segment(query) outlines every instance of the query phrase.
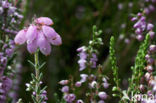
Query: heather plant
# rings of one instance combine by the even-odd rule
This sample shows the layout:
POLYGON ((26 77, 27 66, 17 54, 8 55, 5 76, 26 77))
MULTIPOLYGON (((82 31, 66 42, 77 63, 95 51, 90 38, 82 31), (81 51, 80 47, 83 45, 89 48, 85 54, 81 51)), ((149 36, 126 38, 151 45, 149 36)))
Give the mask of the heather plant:
MULTIPOLYGON (((0 3, 0 29, 1 27, 0 34, 0 85, 1 83, 0 90, 0 101, 1 103, 5 103, 11 101, 13 101, 12 97, 15 97, 9 94, 11 89, 13 85, 13 81, 12 78, 14 78, 16 74, 16 69, 15 71, 14 67, 16 63, 15 56, 16 58, 16 53, 14 52, 15 46, 15 44, 13 40, 14 36, 17 32, 19 30, 19 26, 23 17, 21 14, 20 9, 19 9, 14 5, 12 4, 16 2, 10 2, 6 0, 1 0, 0 3)), ((17 0, 16 3, 18 3, 17 0)))
POLYGON ((14 40, 16 44, 20 44, 20 45, 25 43, 26 41, 27 43, 27 51, 28 49, 29 53, 34 54, 34 63, 29 60, 28 62, 35 68, 35 74, 31 74, 32 79, 33 80, 29 82, 31 83, 26 83, 27 88, 26 91, 31 91, 32 93, 32 95, 31 96, 34 103, 41 103, 46 102, 48 98, 47 97, 47 93, 45 89, 47 88, 46 86, 42 88, 41 87, 43 74, 44 73, 40 72, 42 67, 46 64, 45 63, 41 64, 40 65, 39 58, 39 51, 43 52, 41 53, 47 56, 48 55, 51 53, 51 48, 50 44, 55 45, 61 45, 62 43, 62 41, 60 35, 57 34, 54 29, 49 26, 53 24, 53 22, 50 18, 46 17, 39 17, 41 18, 36 18, 32 24, 27 28, 25 28, 19 31, 14 40))
POLYGON ((87 0, 83 1, 73 0, 68 1, 66 0, 9 0, 0 0, 0 103, 79 103, 155 103, 156 101, 155 95, 156 91, 155 52, 156 54, 155 33, 155 20, 156 0, 97 0, 87 0), (53 47, 52 45, 59 46, 58 48, 53 47), (96 24, 91 29, 92 24, 96 24))
MULTIPOLYGON (((133 97, 130 97, 132 92, 133 92, 133 95, 141 93, 142 86, 140 89, 140 82, 142 77, 143 77, 145 65, 146 63, 145 56, 147 53, 147 52, 149 45, 149 34, 147 34, 145 39, 143 43, 142 44, 139 49, 136 57, 134 66, 132 67, 131 68, 132 72, 132 76, 133 77, 129 78, 129 85, 127 90, 123 90, 121 89, 119 83, 120 85, 120 80, 118 76, 118 74, 119 70, 116 62, 117 62, 115 57, 114 42, 114 37, 111 37, 110 44, 110 56, 112 67, 114 77, 114 81, 116 85, 116 86, 113 87, 112 90, 115 94, 112 95, 115 96, 116 96, 120 98, 121 99, 120 102, 131 102, 133 103, 134 101, 129 99, 133 97)), ((140 101, 140 97, 139 100, 137 100, 134 102, 139 101, 140 101)))
POLYGON ((109 96, 108 95, 106 92, 106 90, 109 86, 109 82, 108 84, 109 79, 108 77, 104 75, 102 69, 103 68, 99 63, 97 66, 98 57, 97 59, 98 49, 102 44, 103 46, 102 37, 101 39, 102 32, 101 30, 97 30, 97 26, 93 26, 92 40, 89 41, 89 45, 87 46, 83 46, 77 49, 78 55, 80 59, 78 60, 80 76, 80 80, 74 80, 78 78, 76 77, 70 76, 70 79, 68 80, 62 80, 58 83, 63 86, 61 89, 62 94, 63 92, 63 99, 68 103, 76 102, 77 103, 84 103, 88 102, 95 103, 97 102, 102 103, 107 100, 109 96), (83 91, 79 93, 78 91, 83 91))

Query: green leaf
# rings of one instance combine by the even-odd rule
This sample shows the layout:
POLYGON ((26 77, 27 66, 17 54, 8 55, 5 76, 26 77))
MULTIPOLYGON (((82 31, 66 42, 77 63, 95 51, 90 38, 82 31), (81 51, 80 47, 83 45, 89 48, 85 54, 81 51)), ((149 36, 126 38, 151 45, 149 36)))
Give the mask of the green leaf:
POLYGON ((40 94, 44 92, 43 91, 48 87, 46 85, 40 92, 40 94))
POLYGON ((123 98, 122 96, 121 100, 130 100, 129 96, 128 95, 125 90, 121 93, 123 93, 123 98))
POLYGON ((29 60, 28 61, 34 68, 35 66, 35 64, 29 60))
POLYGON ((42 79, 43 75, 43 73, 40 73, 39 77, 39 81, 42 79))
POLYGON ((35 79, 35 82, 39 82, 38 81, 33 73, 31 73, 31 77, 32 77, 34 81, 35 79))
POLYGON ((40 70, 46 63, 45 61, 43 64, 42 62, 42 66, 41 64, 38 69, 40 70))
POLYGON ((120 82, 119 84, 120 80, 118 76, 118 71, 119 73, 118 69, 119 71, 117 64, 117 60, 115 56, 115 48, 114 50, 115 46, 114 48, 115 44, 115 40, 113 35, 110 40, 110 50, 109 51, 110 55, 110 59, 112 67, 113 74, 114 78, 114 82, 115 82, 117 87, 119 87, 120 82))
POLYGON ((42 97, 42 99, 41 97, 38 103, 42 103, 42 102, 45 98, 46 97, 42 97))
POLYGON ((32 94, 32 98, 34 103, 38 103, 36 100, 36 99, 32 94))

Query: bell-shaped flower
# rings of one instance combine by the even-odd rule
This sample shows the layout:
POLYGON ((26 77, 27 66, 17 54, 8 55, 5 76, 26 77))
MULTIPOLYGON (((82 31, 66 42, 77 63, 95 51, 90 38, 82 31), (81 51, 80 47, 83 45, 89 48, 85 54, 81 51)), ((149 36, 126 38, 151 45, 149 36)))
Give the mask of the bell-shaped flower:
POLYGON ((50 44, 55 45, 60 45, 62 44, 62 40, 59 34, 52 28, 53 27, 48 26, 53 24, 53 22, 50 18, 46 17, 42 17, 35 19, 34 23, 35 22, 37 24, 33 24, 31 25, 26 29, 22 29, 24 30, 19 31, 15 38, 15 40, 14 40, 16 44, 22 44, 26 42, 27 42, 27 48, 30 53, 35 53, 37 50, 39 48, 41 52, 45 55, 49 55, 51 52, 51 48, 50 44))

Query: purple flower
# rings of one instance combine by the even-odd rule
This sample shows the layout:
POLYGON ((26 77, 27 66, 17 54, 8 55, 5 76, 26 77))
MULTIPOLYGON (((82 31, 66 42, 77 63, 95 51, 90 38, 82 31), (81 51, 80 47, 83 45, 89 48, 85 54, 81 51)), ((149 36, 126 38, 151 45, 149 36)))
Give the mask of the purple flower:
POLYGON ((141 26, 141 22, 139 21, 136 23, 135 23, 133 27, 136 28, 140 27, 141 26))
POLYGON ((24 30, 19 31, 14 40, 16 44, 22 45, 21 44, 25 43, 26 39, 26 34, 27 30, 26 29, 22 29, 24 30))
POLYGON ((69 81, 67 80, 61 80, 59 83, 59 84, 64 85, 68 84, 69 81))
POLYGON ((142 41, 144 38, 144 36, 142 35, 137 35, 137 39, 140 41, 142 41))
POLYGON ((139 28, 138 27, 135 31, 136 34, 142 34, 143 31, 139 28))
POLYGON ((86 60, 87 56, 86 52, 80 52, 79 55, 80 58, 86 60))
POLYGON ((0 60, 1 64, 4 66, 5 66, 7 62, 7 58, 6 57, 2 57, 0 60))
POLYGON ((54 24, 52 20, 50 18, 46 17, 39 17, 41 18, 37 18, 35 21, 35 23, 43 25, 53 25, 54 24))
POLYGON ((104 92, 99 92, 98 95, 100 98, 100 99, 104 99, 103 100, 107 98, 108 97, 106 93, 104 92))
POLYGON ((150 6, 148 7, 151 12, 153 12, 155 9, 156 8, 152 5, 148 5, 150 6))
POLYGON ((79 87, 83 84, 82 83, 78 81, 78 82, 75 83, 76 88, 77 87, 79 87))
POLYGON ((92 57, 90 58, 91 68, 96 68, 96 62, 98 61, 97 57, 95 53, 92 53, 92 57))
POLYGON ((149 33, 151 39, 153 39, 155 34, 155 32, 151 31, 149 33))
POLYGON ((149 50, 151 52, 155 52, 156 50, 156 45, 150 45, 149 50))
POLYGON ((65 87, 62 87, 61 91, 64 93, 70 92, 69 91, 69 87, 67 86, 63 86, 65 87))
POLYGON ((145 22, 146 18, 147 17, 143 16, 140 18, 140 21, 145 22))
POLYGON ((142 12, 141 14, 140 12, 136 15, 140 17, 141 15, 142 17, 142 12))
POLYGON ((78 62, 79 66, 80 66, 79 70, 81 71, 85 69, 86 67, 86 62, 88 62, 84 59, 80 59, 78 62))
POLYGON ((106 89, 110 86, 109 85, 108 83, 104 83, 102 84, 105 89, 106 89))
POLYGON ((156 0, 150 0, 154 3, 156 3, 156 0))
POLYGON ((5 8, 9 8, 10 4, 8 1, 2 1, 2 7, 5 8))
POLYGON ((41 17, 36 19, 35 18, 35 23, 37 24, 33 25, 35 24, 30 25, 27 29, 22 29, 24 30, 19 31, 15 38, 15 42, 16 44, 20 44, 20 45, 26 42, 27 42, 27 48, 30 53, 32 53, 36 52, 37 48, 39 48, 41 52, 45 55, 49 55, 51 52, 51 48, 50 44, 55 45, 61 45, 62 43, 62 41, 60 35, 57 34, 53 28, 52 28, 48 26, 53 24, 53 22, 50 18, 46 17, 41 17))
POLYGON ((151 74, 147 72, 145 75, 146 80, 149 81, 151 76, 151 74))
POLYGON ((150 23, 147 25, 147 30, 149 31, 153 29, 154 25, 150 23))
POLYGON ((134 17, 130 19, 132 20, 130 21, 135 21, 139 18, 136 17, 134 17))
POLYGON ((47 95, 47 91, 45 90, 41 93, 41 97, 44 98, 44 101, 41 102, 44 102, 48 100, 47 95))
POLYGON ((77 50, 77 52, 85 52, 86 50, 85 46, 81 46, 83 47, 79 47, 77 50))
POLYGON ((6 55, 9 57, 11 57, 13 53, 13 49, 8 48, 8 49, 5 50, 6 55))
POLYGON ((149 32, 149 34, 152 40, 152 38, 153 38, 155 34, 152 30, 154 27, 154 25, 150 23, 147 23, 146 21, 146 17, 142 15, 144 14, 142 13, 137 13, 139 14, 135 17, 133 17, 131 21, 133 21, 137 20, 135 24, 134 23, 133 27, 135 30, 136 35, 137 33, 136 39, 139 39, 137 40, 142 41, 144 38, 144 34, 143 36, 144 32, 149 32))
POLYGON ((12 6, 10 6, 8 10, 8 15, 10 15, 14 14, 14 13, 17 8, 12 6))
POLYGON ((152 65, 148 65, 147 68, 146 68, 148 72, 152 72, 153 70, 153 66, 152 65))
POLYGON ((147 61, 150 57, 150 55, 148 54, 146 54, 145 58, 147 61))
POLYGON ((4 76, 2 77, 3 85, 4 86, 6 91, 7 91, 11 88, 12 84, 12 80, 9 78, 4 76))
POLYGON ((80 75, 81 79, 80 82, 82 83, 86 81, 88 76, 87 74, 82 74, 80 75))
POLYGON ((145 88, 144 85, 141 84, 139 87, 140 90, 143 91, 144 91, 145 88))
POLYGON ((75 94, 66 94, 65 93, 64 98, 67 103, 72 103, 75 99, 76 98, 75 94))
POLYGON ((148 60, 147 58, 147 62, 150 64, 153 64, 154 63, 154 59, 153 58, 149 58, 148 60))
POLYGON ((12 86, 12 80, 9 78, 5 76, 3 76, 1 77, 0 90, 0 103, 5 103, 6 101, 6 97, 8 94, 8 93, 12 86))
POLYGON ((79 68, 80 66, 79 70, 81 71, 85 69, 86 67, 87 59, 86 61, 88 54, 87 56, 86 50, 84 46, 81 47, 76 50, 80 53, 77 55, 81 58, 78 60, 79 68))
POLYGON ((97 82, 95 81, 93 81, 89 84, 90 88, 96 88, 97 84, 97 82))
POLYGON ((118 4, 118 9, 121 10, 123 9, 123 4, 121 3, 118 4))
POLYGON ((144 8, 144 12, 147 14, 151 13, 150 12, 149 8, 144 8))
POLYGON ((26 34, 24 34, 25 36, 25 40, 27 40, 27 44, 29 44, 33 42, 37 37, 37 36, 39 33, 37 31, 37 27, 34 25, 30 25, 27 30, 26 34))

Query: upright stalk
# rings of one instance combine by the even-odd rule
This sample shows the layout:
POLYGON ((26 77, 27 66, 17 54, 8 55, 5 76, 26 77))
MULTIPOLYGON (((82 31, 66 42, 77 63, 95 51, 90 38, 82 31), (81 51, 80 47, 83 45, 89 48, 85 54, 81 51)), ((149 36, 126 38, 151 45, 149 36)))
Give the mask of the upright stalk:
POLYGON ((35 76, 38 81, 37 80, 35 85, 37 86, 35 86, 36 94, 36 101, 38 102, 40 100, 40 96, 39 95, 38 90, 40 90, 40 83, 39 78, 40 80, 39 75, 40 75, 39 66, 38 53, 38 49, 35 53, 34 60, 35 58, 35 76))

